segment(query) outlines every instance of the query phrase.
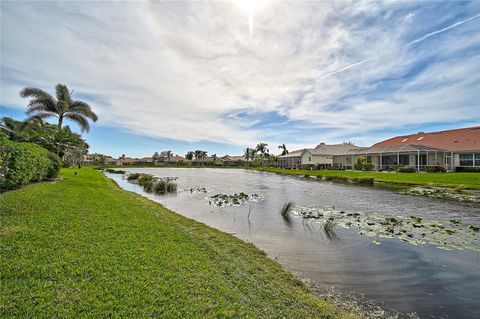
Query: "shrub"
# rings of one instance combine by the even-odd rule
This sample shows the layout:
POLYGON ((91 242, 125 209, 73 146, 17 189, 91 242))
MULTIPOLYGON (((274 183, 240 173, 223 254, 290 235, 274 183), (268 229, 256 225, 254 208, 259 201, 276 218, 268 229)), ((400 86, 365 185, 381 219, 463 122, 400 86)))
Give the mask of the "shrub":
POLYGON ((48 179, 52 179, 58 177, 59 172, 61 167, 62 167, 62 162, 59 156, 51 152, 48 152, 47 155, 51 162, 51 166, 48 169, 47 173, 47 177, 48 179))
POLYGON ((366 163, 363 165, 363 169, 366 171, 372 171, 374 168, 374 164, 372 163, 366 163))
POLYGON ((30 182, 36 182, 48 179, 55 178, 58 174, 61 164, 60 158, 39 145, 28 143, 19 143, 7 140, 3 133, 0 139, 1 144, 0 151, 0 166, 1 170, 0 188, 12 188, 28 184, 30 182))
POLYGON ((416 171, 417 170, 413 167, 402 167, 404 166, 397 168, 397 172, 404 173, 415 173, 416 171))
POLYGON ((429 173, 433 173, 446 172, 446 171, 445 167, 441 166, 426 166, 425 169, 425 171, 429 173))
POLYGON ((457 172, 480 172, 480 167, 456 167, 455 170, 457 172))

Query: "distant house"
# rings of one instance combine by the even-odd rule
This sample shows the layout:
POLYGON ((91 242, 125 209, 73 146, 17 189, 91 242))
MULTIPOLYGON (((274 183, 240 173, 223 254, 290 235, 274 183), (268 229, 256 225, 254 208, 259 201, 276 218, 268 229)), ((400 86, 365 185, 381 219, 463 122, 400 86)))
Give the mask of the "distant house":
POLYGON ((421 132, 415 134, 398 136, 379 142, 370 147, 359 147, 348 143, 333 145, 320 144, 314 149, 307 149, 295 151, 278 157, 277 166, 284 168, 293 168, 308 167, 353 169, 355 163, 360 156, 364 157, 367 163, 372 163, 375 170, 387 170, 398 165, 414 168, 418 171, 422 171, 428 166, 438 166, 443 167, 448 171, 459 171, 466 168, 480 168, 480 126, 427 133, 421 132))
POLYGON ((120 159, 118 160, 121 165, 146 165, 154 163, 152 157, 136 158, 126 157, 122 159, 120 159))
POLYGON ((214 158, 210 156, 208 156, 203 158, 197 159, 193 159, 191 162, 192 165, 197 166, 205 166, 218 165, 222 165, 222 161, 220 158, 216 158, 214 161, 214 158))
POLYGON ((351 150, 362 149, 350 143, 346 143, 329 145, 324 143, 321 143, 312 149, 304 149, 293 151, 285 155, 281 155, 277 157, 277 166, 281 168, 328 168, 337 167, 339 163, 335 161, 335 155, 344 154, 351 150))
POLYGON ((165 159, 163 162, 164 164, 169 165, 181 165, 185 164, 186 165, 192 163, 184 157, 177 155, 170 157, 170 159, 165 159))
POLYGON ((242 166, 247 164, 247 160, 246 159, 244 156, 227 156, 223 158, 223 165, 226 166, 242 166))

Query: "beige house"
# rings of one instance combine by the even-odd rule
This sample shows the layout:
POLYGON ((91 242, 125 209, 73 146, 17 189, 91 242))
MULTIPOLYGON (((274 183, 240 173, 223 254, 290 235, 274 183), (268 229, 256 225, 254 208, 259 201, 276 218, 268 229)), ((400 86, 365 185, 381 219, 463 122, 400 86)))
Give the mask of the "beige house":
POLYGON ((277 166, 281 168, 330 168, 334 167, 334 159, 336 155, 346 154, 349 150, 357 150, 361 148, 349 143, 329 145, 321 143, 313 149, 304 149, 291 152, 289 154, 278 156, 277 161, 277 166))

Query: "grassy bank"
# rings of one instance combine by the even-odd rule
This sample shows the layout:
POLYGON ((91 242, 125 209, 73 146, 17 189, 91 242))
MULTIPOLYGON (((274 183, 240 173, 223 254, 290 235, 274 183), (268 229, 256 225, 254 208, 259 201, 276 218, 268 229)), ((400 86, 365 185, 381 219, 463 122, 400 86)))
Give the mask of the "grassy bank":
POLYGON ((67 169, 62 171, 63 181, 31 185, 23 189, 0 195, 0 318, 43 318, 47 317, 96 318, 116 317, 121 318, 143 318, 147 317, 182 318, 338 318, 330 306, 318 298, 301 282, 256 248, 233 237, 178 215, 138 195, 121 190, 110 180, 97 171, 85 168, 79 170, 67 169))
POLYGON ((379 182, 415 185, 429 185, 449 187, 460 187, 474 189, 480 189, 480 173, 398 173, 376 172, 361 172, 334 170, 292 170, 273 168, 250 168, 255 170, 272 172, 276 173, 296 175, 303 175, 307 174, 311 176, 344 176, 349 178, 353 178, 369 176, 374 177, 375 181, 379 182))

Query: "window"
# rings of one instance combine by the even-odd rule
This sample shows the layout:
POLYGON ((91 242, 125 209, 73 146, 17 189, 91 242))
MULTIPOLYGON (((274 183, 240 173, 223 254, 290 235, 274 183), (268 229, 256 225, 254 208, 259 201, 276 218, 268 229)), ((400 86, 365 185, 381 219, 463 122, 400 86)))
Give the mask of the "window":
POLYGON ((311 161, 311 156, 310 157, 309 155, 308 160, 311 161))
POLYGON ((409 162, 410 156, 408 155, 399 155, 399 163, 400 165, 404 165, 408 166, 410 161, 409 162))
POLYGON ((475 156, 475 165, 476 167, 480 167, 480 153, 476 153, 475 156))
POLYGON ((474 155, 472 154, 459 154, 460 160, 460 166, 474 166, 474 155))

